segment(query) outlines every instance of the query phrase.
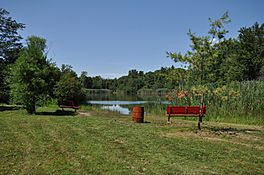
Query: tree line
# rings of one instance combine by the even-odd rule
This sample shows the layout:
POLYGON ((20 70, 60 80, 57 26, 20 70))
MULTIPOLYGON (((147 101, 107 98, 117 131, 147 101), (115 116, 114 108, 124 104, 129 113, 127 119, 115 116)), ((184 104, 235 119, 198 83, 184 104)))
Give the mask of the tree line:
POLYGON ((243 27, 239 29, 239 35, 234 38, 225 38, 228 32, 225 28, 225 24, 229 23, 230 19, 227 12, 219 19, 214 20, 210 19, 210 27, 207 36, 199 36, 191 31, 188 32, 191 42, 191 50, 182 55, 180 52, 167 52, 167 56, 177 62, 183 63, 187 67, 175 68, 175 66, 162 68, 156 71, 144 72, 133 69, 129 71, 127 75, 119 78, 111 79, 106 79, 99 76, 91 77, 84 70, 79 77, 70 65, 63 65, 59 68, 47 55, 46 39, 35 36, 31 36, 26 39, 26 45, 21 44, 22 38, 18 31, 25 29, 25 24, 18 22, 10 17, 8 11, 0 8, 0 103, 13 103, 23 105, 29 113, 35 113, 36 109, 36 105, 40 105, 48 99, 58 99, 58 102, 69 99, 80 103, 86 99, 86 89, 108 89, 116 92, 121 91, 127 93, 134 94, 143 89, 172 89, 180 86, 213 83, 227 84, 234 81, 257 80, 264 80, 264 24, 255 23, 250 27, 243 27))
POLYGON ((143 71, 139 71, 135 69, 129 70, 127 75, 119 78, 111 79, 105 79, 99 76, 91 77, 87 75, 87 72, 82 72, 80 76, 80 81, 82 82, 82 86, 88 89, 107 89, 111 90, 115 92, 121 92, 131 94, 135 94, 141 89, 162 89, 166 88, 167 89, 171 89, 178 86, 183 83, 186 77, 187 70, 180 68, 176 68, 173 66, 169 67, 163 67, 160 69, 153 72, 151 71, 144 73, 143 71))

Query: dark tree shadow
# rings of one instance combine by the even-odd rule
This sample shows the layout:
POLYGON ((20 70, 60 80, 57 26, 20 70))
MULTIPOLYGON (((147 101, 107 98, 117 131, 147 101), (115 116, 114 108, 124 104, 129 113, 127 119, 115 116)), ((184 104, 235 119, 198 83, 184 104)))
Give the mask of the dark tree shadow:
POLYGON ((5 111, 17 110, 21 108, 22 107, 16 106, 0 106, 0 112, 5 111))
POLYGON ((57 110, 53 112, 37 112, 34 114, 39 115, 43 115, 58 116, 73 116, 77 115, 77 113, 73 111, 59 110, 57 110))

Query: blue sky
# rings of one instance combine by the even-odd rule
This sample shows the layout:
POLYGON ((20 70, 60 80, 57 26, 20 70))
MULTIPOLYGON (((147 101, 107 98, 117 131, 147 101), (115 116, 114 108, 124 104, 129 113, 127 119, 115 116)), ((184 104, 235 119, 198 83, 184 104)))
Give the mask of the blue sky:
POLYGON ((218 19, 227 10, 232 20, 225 28, 230 31, 227 37, 235 37, 241 27, 247 27, 252 26, 255 22, 264 23, 264 0, 0 0, 0 7, 4 8, 9 11, 11 16, 19 22, 25 23, 26 27, 21 33, 24 38, 33 35, 39 36, 47 39, 49 55, 60 67, 63 64, 70 64, 78 74, 82 71, 87 71, 90 76, 98 75, 109 78, 118 77, 125 74, 132 69, 143 70, 144 72, 153 71, 161 67, 174 65, 178 66, 166 56, 165 51, 186 52, 189 48, 190 42, 186 33, 190 29, 200 35, 205 35, 209 28, 208 18, 218 19))

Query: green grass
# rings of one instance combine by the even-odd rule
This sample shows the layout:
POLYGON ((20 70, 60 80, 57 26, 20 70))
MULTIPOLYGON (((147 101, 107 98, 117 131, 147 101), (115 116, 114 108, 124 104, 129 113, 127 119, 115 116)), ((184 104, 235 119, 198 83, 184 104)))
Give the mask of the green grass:
POLYGON ((197 130, 196 122, 192 121, 179 120, 172 118, 173 124, 167 125, 165 116, 145 116, 146 123, 138 124, 131 122, 130 117, 118 115, 114 113, 89 108, 87 115, 76 115, 70 112, 68 113, 55 112, 57 108, 44 108, 38 109, 38 115, 28 116, 24 110, 6 108, 0 112, 0 174, 263 174, 264 164, 264 126, 225 124, 221 123, 205 122, 202 127, 202 131, 197 130))

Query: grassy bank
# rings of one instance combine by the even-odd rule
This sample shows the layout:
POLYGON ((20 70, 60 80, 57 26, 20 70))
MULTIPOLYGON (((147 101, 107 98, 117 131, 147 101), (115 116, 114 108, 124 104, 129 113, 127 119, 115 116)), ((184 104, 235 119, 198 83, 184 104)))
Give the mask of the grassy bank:
POLYGON ((129 117, 117 115, 113 113, 97 110, 89 108, 89 112, 82 111, 77 115, 71 112, 67 113, 56 111, 56 108, 43 108, 39 109, 37 115, 28 116, 24 110, 18 110, 14 108, 6 108, 0 112, 0 174, 185 174, 263 174, 264 164, 264 128, 256 126, 225 124, 205 122, 200 132, 196 128, 196 122, 180 120, 173 120, 173 125, 167 125, 165 117, 158 117, 146 116, 147 123, 141 124, 136 124, 131 122, 129 117))

